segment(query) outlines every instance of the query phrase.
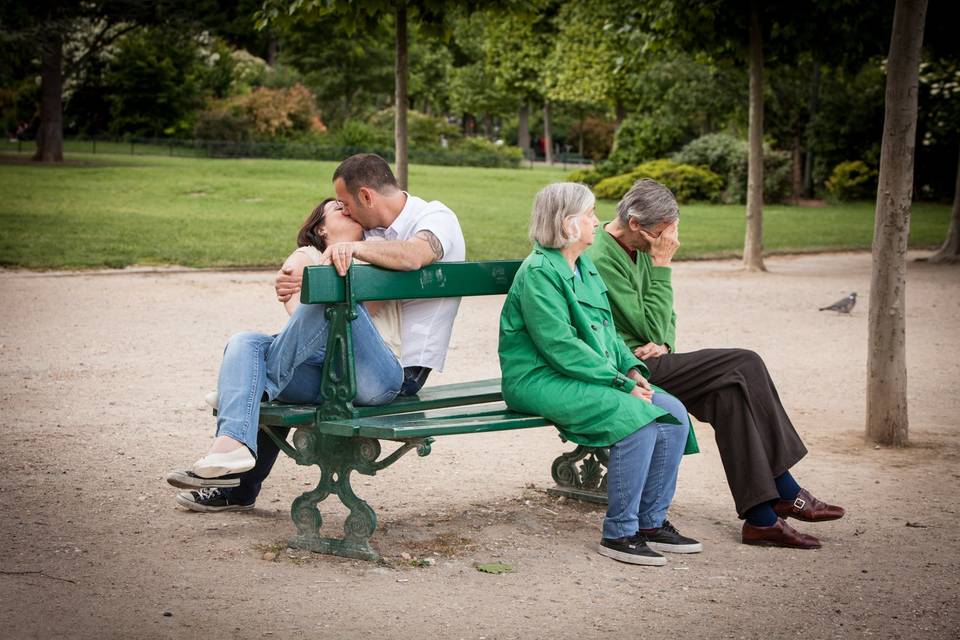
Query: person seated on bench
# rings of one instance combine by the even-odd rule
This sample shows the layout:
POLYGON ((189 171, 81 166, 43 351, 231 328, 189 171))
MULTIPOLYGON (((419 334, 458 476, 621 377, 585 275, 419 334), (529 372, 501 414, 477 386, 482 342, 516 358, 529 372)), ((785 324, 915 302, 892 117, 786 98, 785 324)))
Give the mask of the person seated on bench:
MULTIPOLYGON (((260 399, 312 404, 322 403, 320 384, 328 327, 324 305, 299 305, 279 335, 273 336, 249 332, 234 335, 227 344, 220 370, 218 392, 217 436, 208 454, 199 459, 189 471, 174 471, 167 475, 168 482, 180 488, 196 490, 178 494, 178 503, 197 512, 250 509, 278 455, 278 446, 258 429, 260 399)), ((450 262, 465 260, 465 243, 457 216, 439 201, 428 202, 400 190, 388 163, 374 154, 359 154, 344 160, 334 172, 334 189, 342 209, 333 213, 363 228, 365 238, 381 238, 381 242, 329 241, 320 260, 333 265, 343 276, 354 258, 394 270, 415 270, 437 261, 450 262)), ((391 352, 374 325, 367 310, 361 306, 352 324, 357 386, 356 404, 378 405, 389 403, 400 394, 410 395, 418 393, 432 369, 442 370, 459 302, 457 298, 400 301, 400 360, 391 352)), ((301 273, 289 267, 278 272, 275 284, 279 301, 286 303, 299 291, 301 273)), ((330 233, 332 218, 324 226, 330 233)))
POLYGON ((673 308, 670 261, 678 247, 679 206, 669 188, 647 178, 636 182, 618 203, 616 219, 606 224, 587 253, 594 262, 607 288, 617 330, 636 356, 644 361, 650 372, 649 381, 664 388, 681 400, 698 419, 713 425, 717 445, 739 516, 745 520, 742 529, 742 543, 809 549, 821 546, 818 538, 796 531, 783 518, 791 517, 810 522, 833 520, 845 515, 841 507, 825 504, 800 487, 789 471, 807 451, 781 403, 775 386, 759 354, 743 349, 707 349, 683 353, 676 353, 676 318, 673 308))
POLYGON ((685 408, 676 398, 650 386, 645 378, 647 370, 617 335, 603 283, 590 259, 582 252, 592 243, 599 223, 594 213, 595 198, 588 188, 578 183, 556 183, 543 188, 535 197, 529 235, 536 246, 517 272, 501 313, 499 347, 503 398, 511 409, 552 419, 566 440, 589 447, 610 447, 607 477, 608 506, 598 553, 626 563, 661 566, 667 562, 657 551, 696 553, 703 549, 698 541, 682 536, 666 518, 676 485, 679 464, 684 451, 697 451, 685 408))

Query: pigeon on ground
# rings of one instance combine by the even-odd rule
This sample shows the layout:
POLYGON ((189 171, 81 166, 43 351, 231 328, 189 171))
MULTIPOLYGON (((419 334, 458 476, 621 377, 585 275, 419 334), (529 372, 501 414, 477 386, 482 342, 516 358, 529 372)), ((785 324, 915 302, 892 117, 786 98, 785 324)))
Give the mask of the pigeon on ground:
POLYGON ((836 311, 840 313, 849 314, 855 306, 858 293, 854 292, 844 298, 828 306, 819 308, 820 311, 827 310, 836 311))

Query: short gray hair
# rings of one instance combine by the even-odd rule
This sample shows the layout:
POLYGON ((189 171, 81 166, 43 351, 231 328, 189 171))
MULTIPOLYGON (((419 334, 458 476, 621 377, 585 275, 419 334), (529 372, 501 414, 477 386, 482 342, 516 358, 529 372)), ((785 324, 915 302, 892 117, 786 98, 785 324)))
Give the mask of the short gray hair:
POLYGON ((628 192, 622 197, 617 206, 617 215, 621 226, 627 227, 630 218, 634 218, 641 227, 651 227, 663 222, 673 222, 679 218, 679 208, 674 194, 665 186, 651 179, 647 178, 636 181, 628 192))
POLYGON ((569 236, 564 231, 563 225, 566 220, 585 214, 595 203, 595 197, 588 187, 580 183, 562 182, 548 185, 539 191, 534 199, 529 230, 529 238, 546 248, 562 248, 578 240, 580 235, 578 226, 574 234, 569 236))

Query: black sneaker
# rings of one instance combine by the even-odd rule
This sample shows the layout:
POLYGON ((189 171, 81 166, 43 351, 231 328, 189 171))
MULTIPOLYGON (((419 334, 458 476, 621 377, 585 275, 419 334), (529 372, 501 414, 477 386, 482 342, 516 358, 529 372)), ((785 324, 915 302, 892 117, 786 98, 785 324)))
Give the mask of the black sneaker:
POLYGON ((232 502, 226 493, 218 488, 206 488, 195 491, 179 492, 176 497, 177 503, 193 511, 205 512, 236 511, 252 510, 255 503, 243 504, 232 502))
POLYGON ((666 564, 666 558, 647 546, 645 535, 638 533, 631 537, 614 539, 603 538, 598 548, 600 554, 622 562, 634 564, 653 566, 662 566, 666 564))
POLYGON ((683 554, 698 553, 702 551, 702 544, 694 539, 681 535, 678 531, 670 522, 665 520, 660 528, 653 531, 645 531, 641 533, 645 537, 649 547, 658 551, 683 554))

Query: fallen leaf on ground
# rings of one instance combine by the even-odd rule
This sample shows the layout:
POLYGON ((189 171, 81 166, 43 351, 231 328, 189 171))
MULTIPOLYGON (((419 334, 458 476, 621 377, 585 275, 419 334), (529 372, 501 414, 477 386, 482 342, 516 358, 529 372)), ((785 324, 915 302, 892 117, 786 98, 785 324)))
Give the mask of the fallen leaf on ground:
POLYGON ((493 563, 478 563, 474 565, 477 570, 485 573, 498 574, 513 572, 514 568, 510 565, 499 562, 493 563))

